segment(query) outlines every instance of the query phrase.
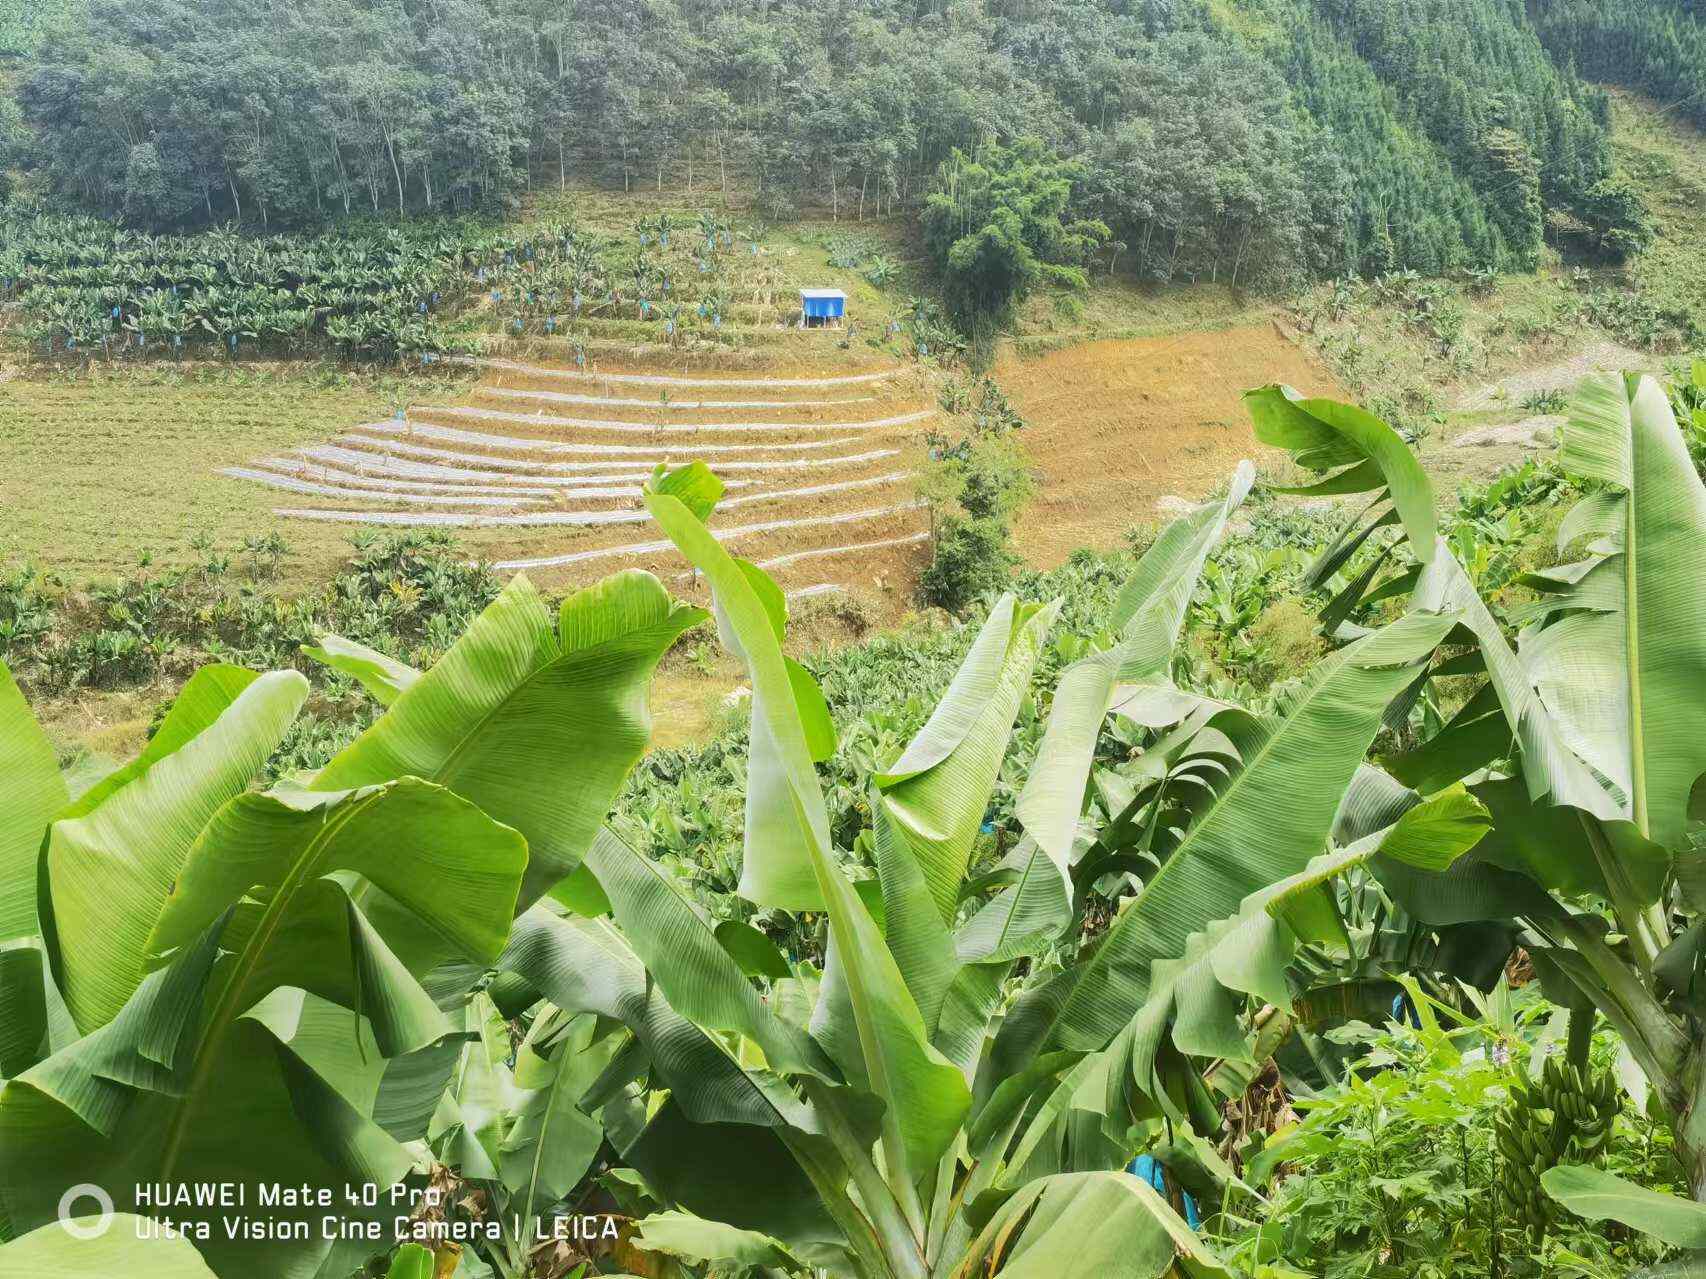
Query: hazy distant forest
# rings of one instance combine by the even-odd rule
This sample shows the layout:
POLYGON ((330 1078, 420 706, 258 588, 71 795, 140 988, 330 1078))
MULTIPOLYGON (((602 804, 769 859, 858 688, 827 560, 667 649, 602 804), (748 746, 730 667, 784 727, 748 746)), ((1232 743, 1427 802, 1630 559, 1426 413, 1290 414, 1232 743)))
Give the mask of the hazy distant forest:
POLYGON ((1398 269, 1514 271, 1532 267, 1546 238, 1614 258, 1641 225, 1639 202, 1611 170, 1604 96, 1582 78, 1639 88, 1706 124, 1706 39, 1692 0, 1112 0, 180 0, 16 1, 0 8, 0 44, 17 55, 0 118, 9 164, 38 171, 65 196, 152 230, 230 221, 277 230, 348 216, 499 207, 541 184, 663 185, 740 194, 776 216, 809 205, 852 220, 918 203, 949 155, 1033 135, 1072 163, 1074 212, 1111 229, 1102 263, 1153 281, 1212 279, 1252 285, 1398 269))

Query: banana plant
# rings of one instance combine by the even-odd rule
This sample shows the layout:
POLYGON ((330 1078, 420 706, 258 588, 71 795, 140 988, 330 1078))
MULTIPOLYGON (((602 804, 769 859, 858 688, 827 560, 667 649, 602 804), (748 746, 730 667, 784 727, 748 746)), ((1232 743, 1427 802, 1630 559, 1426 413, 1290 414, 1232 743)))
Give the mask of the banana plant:
POLYGON ((27 708, 0 667, 0 1004, 7 1014, 0 1038, 0 1237, 15 1238, 53 1219, 66 1189, 90 1183, 106 1188, 120 1209, 167 1217, 186 1231, 219 1276, 313 1275, 331 1247, 319 1219, 386 1214, 385 1191, 417 1168, 406 1142, 427 1138, 431 1113, 403 1122, 378 1104, 385 1082, 449 1063, 435 1050, 466 1035, 462 1010, 479 976, 504 950, 515 914, 573 875, 650 732, 645 690, 658 657, 703 613, 674 601, 651 575, 629 571, 569 596, 553 616, 526 579, 515 579, 430 670, 414 671, 329 636, 316 654, 379 690, 387 712, 318 773, 256 792, 251 780, 283 737, 308 692, 301 674, 208 667, 189 680, 141 756, 72 799, 27 708), (230 1235, 218 1204, 142 1205, 137 1187, 238 1183, 254 1206, 261 1185, 303 1185, 332 1198, 281 1206, 274 1217, 301 1234, 230 1235))
MULTIPOLYGON (((602 899, 571 914, 540 907, 520 919, 500 966, 562 1014, 592 1014, 626 1028, 598 1115, 617 1150, 672 1212, 639 1228, 677 1257, 886 1279, 978 1273, 1029 1274, 1224 1274, 1218 1263, 1151 1187, 1117 1171, 1165 1120, 1152 1070, 1135 1068, 1128 1041, 1156 990, 1183 986, 1164 966, 1192 950, 1194 936, 1234 917, 1277 954, 1282 908, 1251 896, 1279 882, 1271 901, 1307 901, 1333 875, 1382 851, 1444 866, 1479 832, 1472 801, 1458 797, 1322 862, 1338 805, 1391 699, 1415 678, 1453 620, 1423 613, 1371 634, 1330 661, 1287 714, 1269 722, 1228 707, 1216 735, 1234 749, 1217 786, 1176 812, 1169 856, 1097 947, 1076 951, 1071 847, 1060 858, 1029 836, 993 867, 977 864, 982 820, 1056 605, 998 601, 924 728, 869 779, 874 893, 856 888, 831 841, 816 765, 836 748, 828 712, 810 674, 783 654, 786 608, 779 588, 758 568, 730 556, 705 526, 721 485, 699 465, 652 479, 645 500, 655 519, 712 586, 723 643, 747 665, 753 691, 742 895, 758 907, 825 914, 830 944, 821 975, 780 958, 758 964, 701 916, 672 876, 613 836, 599 838, 586 855, 602 899), (1081 1222, 1104 1224, 1089 1253, 1081 1222)), ((1169 631, 1147 642, 1169 649, 1204 554, 1241 492, 1166 537, 1139 569, 1128 603, 1169 631)), ((1099 684, 1058 711, 1089 721, 1090 747, 1113 694, 1099 684)), ((1218 1050, 1238 1033, 1232 997, 1216 1001, 1218 1050)), ((1166 662, 1134 668, 1158 680, 1166 662)), ((1149 1019, 1169 1025, 1176 1001, 1149 1019)))
MULTIPOLYGON (((611 919, 532 913, 520 920, 503 963, 564 1013, 592 1013, 627 1027, 627 1089, 601 1112, 613 1142, 659 1196, 692 1216, 642 1225, 642 1235, 668 1238, 675 1255, 726 1262, 763 1255, 774 1268, 822 1267, 857 1276, 953 1274, 1000 1203, 977 1200, 1007 1165, 1004 1156, 1025 1097, 976 1087, 1004 977, 1066 923, 1061 879, 1033 846, 1015 883, 962 904, 961 889, 990 788, 1055 607, 1000 602, 932 718, 889 770, 872 779, 880 894, 867 906, 832 849, 814 764, 835 749, 824 699, 805 670, 782 654, 783 594, 759 569, 730 557, 702 523, 721 486, 699 466, 653 481, 646 499, 654 517, 712 584, 723 640, 748 663, 754 694, 742 894, 760 906, 827 912, 831 946, 821 979, 777 978, 762 992, 677 885, 645 857, 613 837, 596 841, 586 858, 610 907, 611 919)), ((1161 1273, 1220 1274, 1218 1266, 1151 1189, 1104 1170, 1077 1188, 1087 1201, 1106 1200, 1161 1273)), ((1017 1247, 1042 1265, 1066 1244, 1038 1229, 1017 1247)))
POLYGON ((123 1275, 131 1279, 217 1279, 187 1238, 163 1239, 154 1236, 154 1222, 131 1214, 115 1214, 109 1219, 86 1217, 47 1224, 10 1243, 0 1245, 0 1272, 7 1275, 53 1277, 123 1275))
MULTIPOLYGON (((1442 876, 1387 868, 1385 884, 1405 909, 1433 923, 1486 920, 1515 923, 1551 994, 1588 1019, 1601 1014, 1619 1031, 1669 1118, 1694 1199, 1706 1199, 1706 1017, 1698 998, 1706 928, 1699 842, 1706 740, 1698 730, 1706 671, 1706 561, 1706 493, 1663 387, 1651 377, 1604 376, 1586 381, 1568 411, 1560 462, 1584 494, 1559 527, 1558 550, 1579 558, 1522 579, 1539 597, 1512 644, 1443 543, 1405 525, 1410 566, 1378 584, 1371 574, 1361 587, 1372 600, 1410 591, 1415 601, 1450 602, 1463 622, 1453 638, 1473 648, 1453 669, 1485 675, 1484 686, 1439 732, 1393 766, 1395 774, 1426 790, 1465 779, 1493 813, 1494 829, 1474 854, 1442 876)), ((1259 393, 1258 422, 1273 442, 1297 449, 1313 432, 1341 468, 1322 480, 1340 492, 1365 492, 1373 450, 1335 430, 1345 411, 1273 387, 1259 393)), ((1420 471, 1393 431, 1366 431, 1397 467, 1420 471)), ((1565 1174, 1543 1184, 1570 1184, 1565 1174)))
MULTIPOLYGON (((522 1043, 512 1046, 508 1025, 490 997, 480 993, 463 1011, 466 1035, 434 1051, 455 1054, 450 1086, 438 1097, 426 1134, 435 1158, 459 1179, 442 1204, 447 1218, 475 1217, 495 1231, 474 1233, 473 1250, 498 1279, 521 1279, 537 1273, 535 1255, 556 1247, 552 1213, 581 1184, 603 1143, 603 1127, 579 1106, 609 1064, 620 1042, 611 1034, 600 1035, 595 1017, 556 1015, 535 1019, 522 1043)), ((403 1069, 381 1086, 381 1103, 403 1091, 411 1070, 403 1069)))

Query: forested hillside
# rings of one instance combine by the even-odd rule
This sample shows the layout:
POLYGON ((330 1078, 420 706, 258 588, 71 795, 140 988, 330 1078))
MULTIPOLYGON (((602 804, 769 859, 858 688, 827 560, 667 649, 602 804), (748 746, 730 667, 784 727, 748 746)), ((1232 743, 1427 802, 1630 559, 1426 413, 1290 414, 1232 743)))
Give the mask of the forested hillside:
POLYGON ((501 205, 540 183, 680 186, 750 197, 771 214, 809 203, 848 219, 915 205, 952 152, 1032 136, 1079 166, 1075 211, 1111 228, 1102 259, 1147 279, 1269 284, 1284 276, 1532 267, 1549 228, 1614 256, 1640 217, 1612 175, 1604 98, 1576 72, 1650 86, 1699 76, 1700 19, 1679 5, 1539 3, 1533 19, 1520 0, 681 0, 417 0, 350 4, 319 0, 91 0, 66 6, 14 78, 24 121, 12 158, 81 203, 154 228, 236 220, 277 229, 336 216, 501 205), (1611 50, 1594 22, 1629 32, 1611 50))
POLYGON ((1706 128, 1706 13, 1696 0, 1532 0, 1531 8, 1538 31, 1554 57, 1574 63, 1584 75, 1648 93, 1695 124, 1706 128))

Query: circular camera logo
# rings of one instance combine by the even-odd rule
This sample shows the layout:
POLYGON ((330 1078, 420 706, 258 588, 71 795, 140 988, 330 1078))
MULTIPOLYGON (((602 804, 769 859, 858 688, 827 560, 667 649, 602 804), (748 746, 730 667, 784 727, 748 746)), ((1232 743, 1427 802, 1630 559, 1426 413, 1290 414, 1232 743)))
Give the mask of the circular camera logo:
POLYGON ((111 1227, 115 1211, 114 1203, 110 1195, 102 1188, 93 1184, 84 1183, 70 1187, 64 1194, 58 1204, 57 1217, 66 1232, 75 1238, 86 1240, 97 1239, 106 1234, 111 1227), (85 1200, 91 1200, 98 1206, 98 1216, 76 1215, 72 1210, 85 1200))

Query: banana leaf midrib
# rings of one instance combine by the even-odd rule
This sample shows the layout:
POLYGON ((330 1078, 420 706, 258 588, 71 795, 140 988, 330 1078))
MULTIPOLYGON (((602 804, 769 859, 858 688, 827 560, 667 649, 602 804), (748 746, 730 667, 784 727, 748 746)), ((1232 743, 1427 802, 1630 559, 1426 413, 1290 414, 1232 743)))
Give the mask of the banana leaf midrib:
POLYGON ((280 882, 253 933, 233 961, 233 968, 198 1043, 195 1064, 184 1092, 174 1099, 163 1143, 158 1175, 161 1181, 169 1180, 186 1134, 186 1125, 197 1097, 208 1084, 217 1051, 227 1032, 246 1008, 241 1005, 249 981, 297 892, 307 882, 330 841, 361 812, 384 797, 389 788, 383 786, 353 800, 347 808, 322 826, 280 882))

